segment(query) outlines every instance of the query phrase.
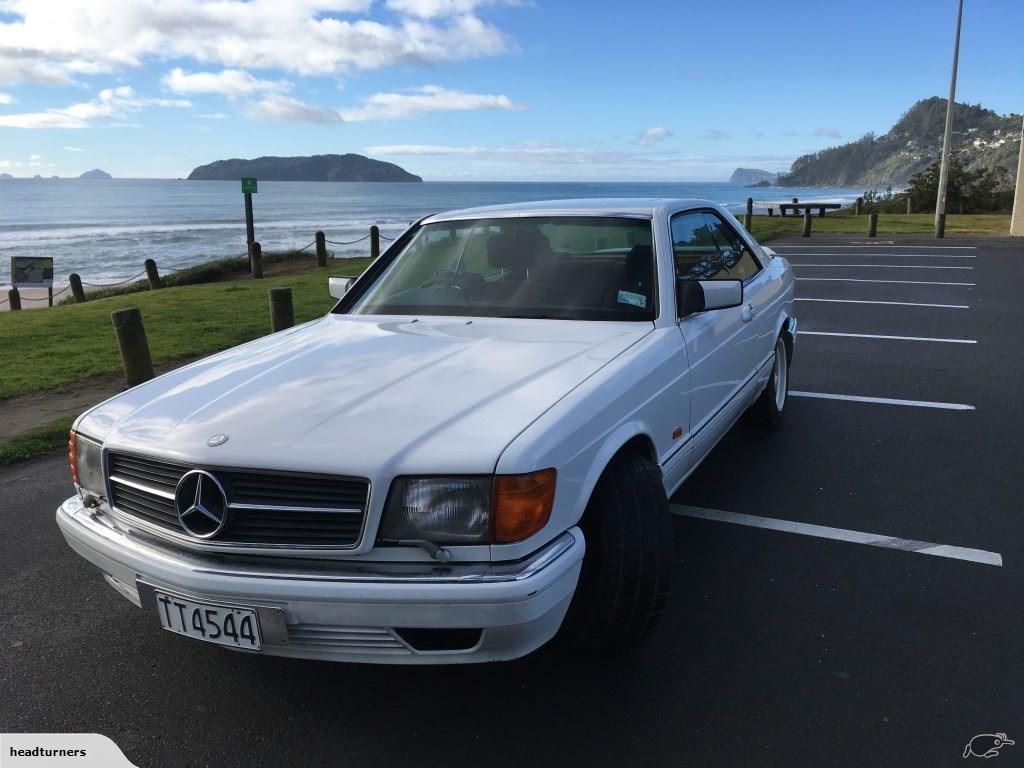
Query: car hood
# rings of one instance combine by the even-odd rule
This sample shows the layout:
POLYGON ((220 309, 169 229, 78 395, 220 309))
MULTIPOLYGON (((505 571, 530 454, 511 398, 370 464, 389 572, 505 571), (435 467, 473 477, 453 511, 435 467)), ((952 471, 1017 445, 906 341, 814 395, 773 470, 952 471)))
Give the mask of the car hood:
POLYGON ((76 428, 103 441, 108 449, 136 451, 208 466, 236 466, 373 476, 431 472, 490 473, 504 447, 549 407, 653 329, 653 324, 513 319, 420 318, 329 315, 311 323, 237 347, 179 369, 106 401, 83 416, 76 428), (229 439, 217 447, 208 446, 209 437, 223 434, 229 439))

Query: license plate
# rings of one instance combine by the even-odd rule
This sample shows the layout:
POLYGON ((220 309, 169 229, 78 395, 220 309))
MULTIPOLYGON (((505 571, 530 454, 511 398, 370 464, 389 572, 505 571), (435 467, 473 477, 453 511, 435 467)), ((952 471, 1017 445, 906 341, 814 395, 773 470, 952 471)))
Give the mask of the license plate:
POLYGON ((155 596, 161 624, 163 628, 175 633, 203 641, 250 650, 261 650, 262 646, 257 612, 251 609, 199 603, 173 595, 163 593, 157 590, 155 596))

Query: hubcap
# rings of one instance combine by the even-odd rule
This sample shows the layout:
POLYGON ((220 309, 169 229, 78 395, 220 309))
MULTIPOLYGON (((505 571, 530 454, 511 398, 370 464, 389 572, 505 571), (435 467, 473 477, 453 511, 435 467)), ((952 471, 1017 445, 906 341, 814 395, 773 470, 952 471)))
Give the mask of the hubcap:
POLYGON ((775 352, 775 360, 773 368, 773 381, 775 397, 775 404, 778 411, 782 411, 785 403, 787 390, 788 368, 786 364, 786 353, 784 342, 780 339, 777 344, 775 352))

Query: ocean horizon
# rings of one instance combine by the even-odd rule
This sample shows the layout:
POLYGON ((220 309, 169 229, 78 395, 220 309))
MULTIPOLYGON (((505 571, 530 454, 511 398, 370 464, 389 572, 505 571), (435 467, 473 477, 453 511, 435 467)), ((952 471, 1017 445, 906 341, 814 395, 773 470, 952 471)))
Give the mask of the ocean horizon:
MULTIPOLYGON (((0 180, 0 286, 9 285, 11 255, 54 257, 55 285, 66 285, 67 275, 77 271, 87 282, 116 282, 140 273, 145 259, 154 258, 161 272, 246 253, 243 199, 238 181, 192 181, 176 179, 15 179, 0 180)), ((749 196, 757 202, 798 199, 847 203, 867 191, 861 187, 751 187, 727 182, 465 181, 385 182, 370 183, 261 181, 253 198, 256 238, 267 252, 301 248, 312 242, 316 230, 324 230, 328 240, 343 243, 362 238, 375 223, 386 236, 394 236, 423 215, 458 208, 535 200, 592 197, 668 197, 708 199, 741 213, 749 196)), ((328 245, 337 256, 367 255, 366 241, 349 245, 328 245)))

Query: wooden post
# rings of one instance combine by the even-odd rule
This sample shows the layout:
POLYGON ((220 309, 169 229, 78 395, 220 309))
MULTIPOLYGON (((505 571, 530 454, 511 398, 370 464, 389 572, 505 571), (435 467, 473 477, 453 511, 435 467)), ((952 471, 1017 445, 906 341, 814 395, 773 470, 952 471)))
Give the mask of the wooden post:
POLYGON ((863 198, 859 197, 855 199, 853 209, 854 207, 854 216, 860 216, 862 212, 863 198))
POLYGON ((263 279, 261 244, 257 241, 253 241, 249 246, 250 269, 252 274, 252 279, 263 279))
POLYGON ((156 264, 154 260, 150 258, 147 258, 144 263, 145 270, 150 290, 156 290, 160 288, 160 280, 156 264))
POLYGON ((911 215, 913 211, 912 208, 912 199, 908 193, 906 204, 906 211, 907 215, 911 215))
POLYGON ((272 332, 277 332, 292 327, 294 322, 292 291, 291 287, 276 287, 268 290, 271 324, 272 332))
POLYGON ((819 207, 818 212, 818 217, 821 218, 825 217, 826 213, 826 209, 823 207, 819 207))
POLYGON ((126 383, 130 388, 151 379, 155 376, 140 310, 137 306, 114 311, 111 315, 123 366, 126 383))
POLYGON ((942 213, 937 216, 935 231, 935 236, 938 238, 944 238, 945 227, 946 221, 946 213, 942 213))
POLYGON ((811 234, 812 218, 810 211, 810 209, 805 209, 803 218, 803 222, 802 237, 810 237, 811 234))
POLYGON ((868 237, 876 237, 877 233, 877 228, 878 216, 877 212, 873 212, 869 214, 868 237))
POLYGON ((752 225, 753 205, 753 199, 748 196, 746 203, 746 211, 744 219, 744 226, 749 231, 752 225))
POLYGON ((316 263, 317 267, 325 267, 327 264, 327 254, 325 233, 321 231, 316 231, 315 237, 316 263))
POLYGON ((961 197, 958 202, 958 214, 964 214, 965 202, 963 197, 961 197))
POLYGON ((86 300, 85 294, 80 275, 76 273, 71 273, 69 276, 69 283, 72 294, 76 303, 84 303, 86 300))
POLYGON ((380 236, 379 227, 376 225, 372 225, 370 229, 370 254, 372 259, 378 258, 380 254, 380 236))
POLYGON ((255 242, 254 231, 252 194, 248 192, 244 192, 244 201, 246 222, 247 246, 255 242))
POLYGON ((11 311, 17 311, 22 309, 20 294, 18 287, 12 287, 8 293, 9 306, 11 311))

